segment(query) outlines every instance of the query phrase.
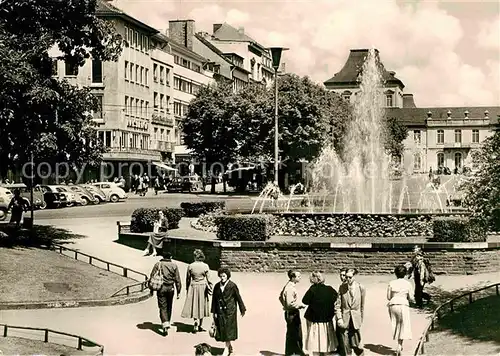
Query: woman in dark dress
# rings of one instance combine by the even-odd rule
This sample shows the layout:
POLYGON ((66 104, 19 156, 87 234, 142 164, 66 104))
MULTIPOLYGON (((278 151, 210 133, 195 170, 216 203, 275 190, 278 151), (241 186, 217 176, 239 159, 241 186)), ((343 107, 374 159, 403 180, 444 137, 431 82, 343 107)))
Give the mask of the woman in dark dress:
POLYGON ((214 286, 211 310, 214 316, 214 320, 216 331, 215 339, 218 341, 225 342, 229 355, 234 353, 231 341, 238 339, 237 318, 237 309, 239 308, 242 318, 245 314, 246 308, 240 295, 239 290, 236 284, 230 280, 231 276, 231 272, 226 268, 221 268, 218 270, 218 274, 220 281, 214 286))

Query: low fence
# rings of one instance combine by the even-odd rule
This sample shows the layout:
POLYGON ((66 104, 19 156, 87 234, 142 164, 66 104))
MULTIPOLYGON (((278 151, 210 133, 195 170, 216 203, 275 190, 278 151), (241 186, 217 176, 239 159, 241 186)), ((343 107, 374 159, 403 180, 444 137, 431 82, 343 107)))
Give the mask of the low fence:
POLYGON ((122 276, 128 278, 135 280, 138 282, 124 287, 114 293, 111 297, 123 295, 127 296, 135 292, 142 292, 148 288, 147 284, 149 277, 145 274, 141 272, 104 260, 79 251, 56 244, 52 246, 54 250, 65 256, 74 258, 76 260, 89 263, 94 266, 122 276), (143 279, 143 281, 139 280, 143 279))
POLYGON ((500 283, 496 283, 473 291, 468 292, 453 298, 437 307, 431 316, 428 324, 419 340, 419 342, 414 352, 414 356, 425 354, 425 343, 429 341, 429 332, 433 330, 435 327, 436 322, 446 314, 454 312, 456 307, 472 303, 476 300, 484 298, 493 295, 500 296, 500 283), (493 290, 494 288, 494 293, 487 293, 493 290))
POLYGON ((72 347, 78 350, 83 350, 89 348, 99 348, 95 355, 104 355, 104 346, 86 338, 81 336, 58 331, 53 330, 46 328, 42 328, 18 326, 4 324, 0 324, 0 328, 3 328, 3 337, 20 337, 26 339, 35 339, 33 338, 27 338, 24 332, 22 337, 17 333, 13 332, 21 330, 31 332, 31 335, 36 334, 32 331, 41 332, 39 337, 34 340, 38 340, 43 338, 43 342, 47 343, 50 342, 56 344, 72 347), (62 343, 59 337, 56 343, 52 341, 55 337, 55 335, 69 338, 74 342, 62 343))

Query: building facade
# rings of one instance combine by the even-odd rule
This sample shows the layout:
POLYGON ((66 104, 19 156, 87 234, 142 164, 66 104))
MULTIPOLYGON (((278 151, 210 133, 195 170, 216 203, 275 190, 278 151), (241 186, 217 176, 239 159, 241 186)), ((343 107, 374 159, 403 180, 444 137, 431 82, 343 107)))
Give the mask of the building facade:
MULTIPOLYGON (((404 84, 395 76, 395 72, 386 70, 380 60, 378 49, 376 52, 384 85, 381 94, 381 99, 385 106, 386 117, 393 117, 408 127, 408 135, 404 142, 404 155, 400 158, 406 167, 416 174, 439 170, 449 169, 451 173, 462 173, 465 167, 473 170, 477 163, 476 154, 483 141, 500 127, 500 107, 439 107, 417 108, 412 94, 404 93, 404 84)), ((346 100, 353 102, 360 89, 359 75, 361 74, 364 61, 368 53, 368 49, 352 49, 342 69, 331 78, 323 83, 327 89, 336 92, 346 100)))

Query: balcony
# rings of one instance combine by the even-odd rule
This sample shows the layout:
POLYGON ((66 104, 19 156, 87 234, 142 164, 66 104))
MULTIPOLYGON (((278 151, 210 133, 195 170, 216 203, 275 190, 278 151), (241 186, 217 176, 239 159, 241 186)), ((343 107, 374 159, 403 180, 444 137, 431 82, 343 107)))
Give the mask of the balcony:
POLYGON ((174 150, 175 146, 173 142, 159 141, 157 143, 157 150, 163 152, 174 152, 174 150))
POLYGON ((152 123, 166 126, 170 126, 173 127, 174 125, 174 121, 173 119, 169 117, 169 111, 167 111, 155 109, 155 111, 152 115, 152 123))
POLYGON ((447 142, 446 144, 445 142, 443 146, 441 143, 440 147, 442 147, 445 149, 460 148, 473 149, 480 148, 481 144, 480 143, 462 142, 458 143, 454 142, 454 143, 447 142))

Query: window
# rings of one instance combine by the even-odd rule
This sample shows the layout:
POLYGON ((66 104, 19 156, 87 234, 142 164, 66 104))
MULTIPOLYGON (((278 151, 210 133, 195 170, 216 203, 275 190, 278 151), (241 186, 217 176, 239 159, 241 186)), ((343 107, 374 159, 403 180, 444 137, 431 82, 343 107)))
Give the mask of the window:
POLYGON ((149 115, 149 101, 146 101, 145 104, 145 116, 148 117, 149 115))
POLYGON ((154 92, 154 108, 158 108, 158 93, 156 92, 154 92))
POLYGON ((163 84, 164 82, 164 67, 162 66, 160 66, 159 77, 160 83, 163 84))
POLYGON ((179 65, 181 64, 181 60, 179 56, 178 55, 174 55, 174 62, 175 64, 179 64, 179 65))
POLYGON ((137 65, 135 65, 135 82, 138 83, 139 70, 139 66, 137 65))
POLYGON ((174 77, 174 89, 180 90, 181 84, 181 79, 177 77, 174 77))
POLYGON ((133 114, 133 109, 132 111, 133 104, 133 100, 134 102, 133 98, 129 98, 129 101, 128 114, 131 115, 133 114))
POLYGON ((393 98, 392 94, 388 94, 387 96, 386 94, 386 106, 389 107, 393 107, 393 98))
POLYGON ((200 65, 196 64, 193 64, 192 66, 192 70, 199 73, 201 72, 201 69, 200 65))
POLYGON ((437 154, 437 165, 438 169, 440 167, 444 167, 445 165, 445 158, 444 153, 441 152, 437 154))
POLYGON ((133 81, 133 80, 134 64, 130 63, 129 68, 129 80, 132 81, 133 81))
POLYGON ((174 115, 180 116, 181 114, 181 103, 177 102, 174 102, 174 115))
POLYGON ((182 59, 182 64, 181 64, 183 67, 190 68, 190 62, 188 60, 184 59, 182 59))
POLYGON ((144 84, 144 69, 142 66, 140 69, 140 83, 143 84, 144 84))
POLYGON ((164 69, 166 70, 166 85, 169 86, 170 84, 170 69, 168 68, 164 69))
POLYGON ((68 63, 70 62, 65 62, 65 75, 68 76, 77 76, 78 74, 78 67, 76 64, 68 63))
POLYGON ((460 152, 456 152, 458 153, 455 153, 455 168, 461 168, 462 166, 462 154, 460 152))
POLYGON ((128 61, 125 61, 125 78, 127 81, 128 77, 128 63, 129 65, 128 61))
POLYGON ((103 96, 101 95, 95 95, 96 99, 97 99, 98 105, 96 110, 93 116, 94 116, 95 119, 101 119, 103 118, 103 114, 102 110, 103 106, 103 96))
POLYGON ((138 113, 139 107, 139 99, 135 99, 135 115, 138 116, 139 112, 138 113))
POLYGON ((140 102, 140 116, 143 117, 145 116, 143 110, 144 105, 144 101, 142 99, 140 102))
POLYGON ((129 97, 127 96, 125 96, 125 113, 128 114, 129 114, 129 97))
POLYGON ((52 74, 53 76, 57 76, 58 74, 58 63, 57 59, 53 58, 52 61, 52 74))
POLYGON ((472 131, 472 142, 475 143, 479 143, 479 130, 475 129, 473 130, 472 131))
POLYGON ((163 109, 164 107, 164 94, 160 94, 159 105, 160 103, 160 109, 163 109))
POLYGON ((126 42, 129 42, 129 32, 128 27, 125 26, 124 29, 124 38, 126 42))
POLYGON ((111 131, 105 131, 105 146, 107 147, 111 147, 111 131))
POLYGON ((153 66, 153 70, 154 82, 158 82, 158 65, 155 63, 153 66))
POLYGON ((129 35, 128 42, 129 40, 129 44, 132 48, 135 44, 134 43, 134 33, 132 29, 129 29, 129 35))
POLYGON ((456 129, 454 132, 455 136, 455 143, 461 143, 462 141, 462 133, 460 129, 456 129))
POLYGON ((149 69, 146 68, 145 71, 145 85, 148 86, 149 84, 149 69))
POLYGON ((438 130, 437 133, 437 144, 444 144, 444 130, 438 130))
POLYGON ((137 50, 139 47, 139 33, 136 31, 134 31, 135 34, 134 39, 134 43, 137 50))
POLYGON ((422 156, 418 153, 415 153, 414 156, 414 171, 420 171, 422 166, 421 157, 422 156))
POLYGON ((92 62, 92 83, 101 83, 103 82, 102 67, 102 61, 95 59, 93 59, 92 62))
POLYGON ((422 143, 421 142, 421 131, 419 130, 414 130, 414 142, 418 144, 422 143))

